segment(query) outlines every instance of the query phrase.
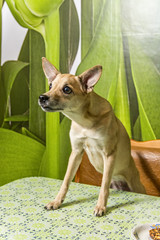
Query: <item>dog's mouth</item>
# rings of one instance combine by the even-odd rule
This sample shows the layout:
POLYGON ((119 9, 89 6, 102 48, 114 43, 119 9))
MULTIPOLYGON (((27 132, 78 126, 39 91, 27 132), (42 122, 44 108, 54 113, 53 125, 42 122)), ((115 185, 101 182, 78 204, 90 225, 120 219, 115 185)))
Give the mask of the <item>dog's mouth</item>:
POLYGON ((59 112, 64 110, 61 108, 52 108, 48 106, 43 106, 41 105, 42 110, 46 112, 59 112))

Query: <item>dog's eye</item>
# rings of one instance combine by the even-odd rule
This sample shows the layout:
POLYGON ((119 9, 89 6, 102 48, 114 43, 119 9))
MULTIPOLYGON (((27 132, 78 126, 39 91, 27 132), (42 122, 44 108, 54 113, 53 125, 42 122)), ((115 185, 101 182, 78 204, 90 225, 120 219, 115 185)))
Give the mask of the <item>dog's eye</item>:
POLYGON ((70 87, 66 86, 63 88, 63 92, 66 94, 68 94, 72 93, 72 89, 70 87))
POLYGON ((49 91, 52 87, 52 83, 50 83, 49 86, 49 91))

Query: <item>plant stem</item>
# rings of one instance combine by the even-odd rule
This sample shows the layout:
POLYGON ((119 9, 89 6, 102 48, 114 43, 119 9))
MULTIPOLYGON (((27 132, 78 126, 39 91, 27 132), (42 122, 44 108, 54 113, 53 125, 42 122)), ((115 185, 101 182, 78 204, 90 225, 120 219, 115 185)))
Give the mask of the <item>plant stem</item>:
MULTIPOLYGON (((59 178, 59 161, 60 141, 60 114, 58 113, 46 113, 46 153, 47 175, 48 177, 59 178)), ((45 40, 46 58, 58 69, 59 69, 59 65, 60 41, 60 31, 59 14, 59 10, 55 11, 45 19, 45 31, 46 29, 45 36, 45 40)), ((48 91, 48 82, 46 82, 46 91, 48 91)))

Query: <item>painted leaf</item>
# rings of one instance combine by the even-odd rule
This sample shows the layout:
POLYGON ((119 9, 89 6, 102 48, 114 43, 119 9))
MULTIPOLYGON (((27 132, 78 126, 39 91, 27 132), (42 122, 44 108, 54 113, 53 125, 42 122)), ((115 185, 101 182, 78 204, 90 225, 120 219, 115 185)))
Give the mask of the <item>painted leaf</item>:
POLYGON ((30 138, 18 133, 14 132, 10 130, 0 128, 0 157, 1 161, 0 176, 0 185, 2 185, 14 180, 17 179, 25 177, 34 176, 38 176, 39 169, 43 153, 44 153, 45 148, 43 145, 36 141, 30 138))
POLYGON ((41 58, 46 55, 45 54, 45 50, 44 43, 42 36, 38 33, 33 30, 29 30, 29 63, 30 61, 29 69, 30 73, 29 78, 29 90, 30 88, 29 95, 29 131, 31 132, 39 138, 45 141, 45 137, 46 123, 45 114, 39 106, 38 104, 38 100, 39 96, 45 92, 45 77, 42 68, 41 58))
POLYGON ((159 123, 160 113, 159 109, 160 99, 160 78, 159 74, 160 68, 160 64, 159 60, 160 56, 160 40, 159 36, 160 16, 159 14, 160 10, 160 6, 157 0, 150 1, 128 0, 121 1, 122 13, 122 25, 124 42, 125 46, 125 50, 127 67, 127 73, 130 102, 131 116, 131 122, 133 130, 133 135, 134 139, 139 140, 149 140, 153 139, 160 138, 160 132, 159 123))
POLYGON ((27 129, 28 128, 22 127, 21 129, 21 133, 24 135, 29 137, 39 142, 44 145, 45 145, 45 142, 39 138, 27 129))
MULTIPOLYGON (((115 1, 108 0, 108 1, 102 1, 101 12, 99 16, 98 22, 95 33, 87 53, 77 70, 77 74, 81 73, 85 70, 93 66, 98 64, 102 65, 103 69, 102 75, 100 80, 96 86, 95 89, 99 94, 106 98, 108 97, 111 85, 113 82, 117 82, 119 70, 120 53, 121 35, 121 31, 119 17, 120 19, 119 8, 119 4, 115 1)), ((87 9, 85 10, 87 16, 87 9)))
MULTIPOLYGON (((25 67, 18 73, 16 78, 13 84, 10 95, 11 113, 11 115, 18 115, 23 114, 27 112, 29 108, 29 67, 25 67)), ((29 63, 29 36, 28 31, 24 40, 18 59, 20 61, 29 63)))
POLYGON ((6 0, 8 7, 9 7, 12 14, 18 23, 22 26, 26 28, 33 29, 41 33, 44 38, 45 33, 44 30, 44 26, 43 19, 41 18, 39 18, 30 12, 30 11, 26 6, 23 0, 6 0))
POLYGON ((82 18, 81 25, 81 30, 82 28, 81 35, 82 33, 81 42, 82 40, 81 49, 81 55, 82 59, 84 58, 88 51, 93 38, 96 31, 97 25, 99 24, 99 20, 102 18, 100 16, 102 11, 103 11, 102 7, 104 3, 105 0, 101 0, 101 4, 99 4, 99 1, 95 0, 81 0, 81 20, 82 18))
POLYGON ((141 134, 141 129, 140 118, 139 115, 134 125, 133 130, 133 139, 139 141, 142 139, 141 134))
POLYGON ((2 124, 5 116, 6 116, 7 110, 8 97, 9 97, 13 84, 17 75, 22 69, 28 65, 28 63, 26 63, 18 61, 8 61, 7 63, 6 61, 2 67, 2 77, 0 85, 1 86, 0 91, 1 98, 0 105, 0 125, 2 124))
MULTIPOLYGON (((125 127, 128 133, 130 138, 131 138, 132 135, 131 130, 130 111, 129 104, 129 99, 127 82, 125 68, 124 61, 123 48, 121 43, 120 56, 119 69, 119 73, 117 83, 116 92, 114 96, 115 100, 114 111, 116 115, 121 121, 125 127)), ((112 93, 113 95, 113 92, 112 93)))
POLYGON ((24 1, 25 0, 15 0, 15 5, 16 9, 20 12, 22 17, 26 23, 34 27, 39 26, 41 24, 42 20, 42 18, 38 17, 33 14, 32 13, 27 7, 24 1))
MULTIPOLYGON (((130 54, 129 50, 128 41, 127 35, 124 34, 122 40, 123 38, 123 52, 124 56, 125 72, 126 73, 124 77, 126 79, 128 94, 128 102, 130 113, 130 122, 132 135, 132 139, 138 140, 142 139, 137 137, 140 136, 141 129, 140 128, 138 129, 139 124, 138 126, 136 123, 136 122, 139 117, 139 113, 137 96, 133 80, 133 78, 130 63, 130 54), (134 125, 136 124, 136 133, 134 130, 134 125), (138 132, 139 130, 139 134, 138 132)), ((123 16, 123 13, 122 14, 123 16)))
POLYGON ((71 146, 69 136, 69 134, 71 122, 68 118, 65 117, 62 121, 60 127, 60 146, 61 148, 59 153, 60 155, 60 163, 59 173, 60 179, 63 179, 67 168, 69 158, 71 151, 71 146))
POLYGON ((60 7, 60 6, 64 0, 40 0, 42 1, 36 0, 24 0, 25 3, 28 8, 34 15, 39 16, 45 16, 49 15, 52 11, 60 7))
POLYGON ((7 121, 19 122, 23 121, 22 122, 24 121, 28 121, 29 120, 29 116, 27 115, 13 115, 9 117, 7 117, 3 120, 6 122, 7 121))
POLYGON ((132 73, 137 95, 138 101, 140 121, 141 128, 141 132, 142 140, 145 141, 160 138, 160 130, 159 125, 160 113, 159 109, 160 103, 160 75, 152 61, 144 52, 143 49, 137 41, 133 38, 129 38, 130 57, 132 73))
MULTIPOLYGON (((60 135, 58 141, 59 147, 61 147, 62 148, 58 149, 57 150, 59 154, 59 161, 58 165, 55 161, 48 161, 48 154, 46 150, 43 155, 40 168, 39 173, 40 176, 46 176, 44 177, 53 176, 53 175, 56 176, 60 179, 63 179, 65 174, 68 163, 69 156, 71 151, 71 148, 69 136, 70 124, 70 120, 65 117, 62 121, 60 127, 60 135)), ((51 139, 50 137, 51 144, 54 145, 55 138, 54 134, 51 139)), ((54 149, 50 149, 51 152, 54 149)))
POLYGON ((76 8, 75 7, 73 0, 67 0, 61 5, 60 10, 60 66, 59 70, 63 73, 69 73, 73 64, 75 58, 77 53, 79 42, 79 22, 76 8))
POLYGON ((11 0, 6 0, 6 2, 8 6, 10 9, 10 10, 18 23, 22 26, 26 28, 29 28, 30 27, 29 24, 26 23, 22 17, 21 14, 15 6, 15 1, 11 0))

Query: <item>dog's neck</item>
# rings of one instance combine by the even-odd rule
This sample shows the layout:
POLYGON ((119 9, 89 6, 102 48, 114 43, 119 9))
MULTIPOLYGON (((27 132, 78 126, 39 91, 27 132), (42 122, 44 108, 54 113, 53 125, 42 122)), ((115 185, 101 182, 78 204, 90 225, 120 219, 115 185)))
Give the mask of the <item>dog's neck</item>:
POLYGON ((85 128, 91 128, 104 117, 112 110, 112 108, 108 101, 98 95, 94 92, 92 92, 88 94, 84 100, 81 105, 80 105, 76 108, 72 110, 65 110, 64 109, 63 114, 73 121, 85 128))

